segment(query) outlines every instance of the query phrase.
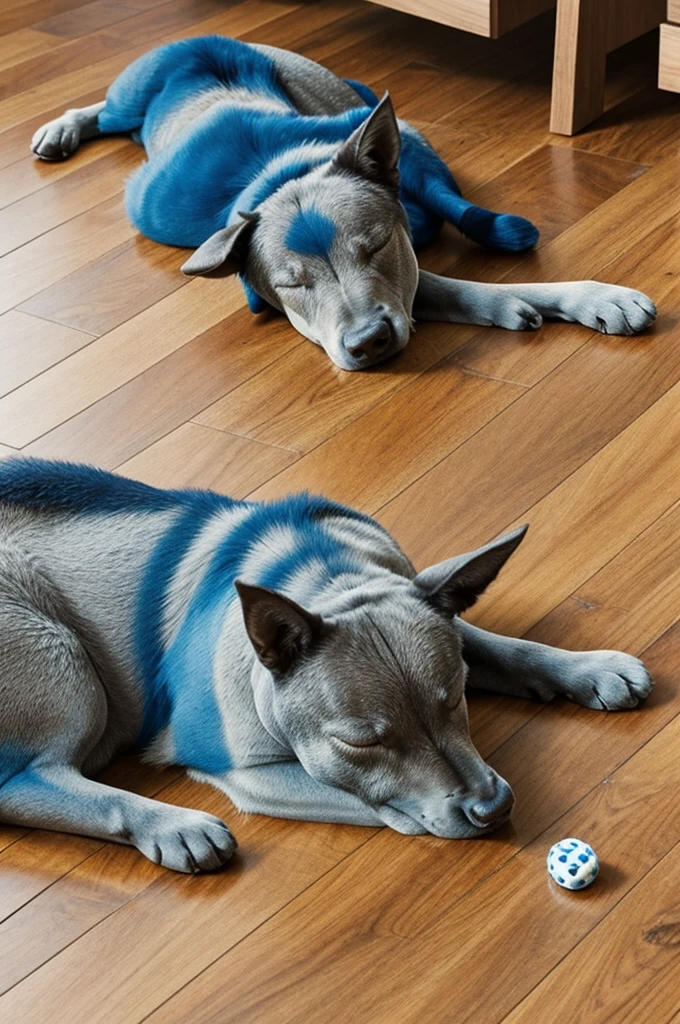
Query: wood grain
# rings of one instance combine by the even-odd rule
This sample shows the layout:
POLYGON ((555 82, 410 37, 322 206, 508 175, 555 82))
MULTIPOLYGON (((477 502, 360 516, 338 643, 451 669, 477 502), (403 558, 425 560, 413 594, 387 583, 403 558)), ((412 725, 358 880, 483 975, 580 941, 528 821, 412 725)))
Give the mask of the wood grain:
POLYGON ((225 317, 230 311, 243 305, 243 294, 237 281, 205 280, 193 281, 179 292, 172 294, 92 344, 0 400, 0 439, 11 445, 23 446, 114 390, 225 317))
POLYGON ((43 320, 15 310, 11 310, 0 317, 0 362, 2 369, 0 380, 0 397, 12 391, 56 363, 90 343, 94 338, 89 334, 43 320))
POLYGON ((140 235, 136 236, 91 261, 81 268, 30 298, 19 307, 26 312, 95 335, 106 334, 188 283, 188 279, 180 273, 179 268, 186 258, 186 250, 159 245, 140 235))
POLYGON ((122 474, 158 487, 201 487, 228 493, 237 498, 245 496, 263 480, 268 479, 296 459, 295 453, 187 422, 117 468, 122 474))

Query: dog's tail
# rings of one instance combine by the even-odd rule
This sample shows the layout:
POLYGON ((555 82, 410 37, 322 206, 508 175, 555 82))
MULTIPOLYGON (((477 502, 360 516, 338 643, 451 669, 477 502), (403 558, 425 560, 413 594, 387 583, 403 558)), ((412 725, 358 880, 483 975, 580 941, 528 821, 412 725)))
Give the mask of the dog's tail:
POLYGON ((467 237, 483 246, 500 250, 517 252, 532 248, 538 240, 539 232, 535 225, 523 217, 490 211, 467 201, 449 184, 436 177, 427 177, 425 184, 423 199, 430 210, 455 226, 467 237))

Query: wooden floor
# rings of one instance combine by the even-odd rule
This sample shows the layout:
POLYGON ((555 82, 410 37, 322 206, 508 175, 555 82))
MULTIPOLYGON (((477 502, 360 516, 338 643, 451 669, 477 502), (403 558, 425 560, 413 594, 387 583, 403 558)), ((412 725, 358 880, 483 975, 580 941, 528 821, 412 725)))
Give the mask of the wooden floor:
POLYGON ((0 451, 91 461, 155 484, 209 486, 240 496, 269 497, 308 487, 373 513, 396 534, 418 566, 479 544, 522 521, 531 522, 529 538, 472 618, 488 627, 571 647, 621 647, 644 655, 658 682, 645 710, 609 716, 559 702, 547 707, 490 696, 471 700, 472 729, 480 750, 516 790, 514 822, 489 840, 455 842, 367 829, 238 817, 223 796, 180 776, 123 761, 106 774, 116 784, 223 815, 241 840, 236 863, 219 875, 185 878, 156 867, 134 850, 77 837, 0 827, 0 1019, 9 1023, 132 1024, 139 1022, 455 1022, 525 1024, 680 1021, 680 240, 680 99, 655 91, 655 38, 642 40, 610 59, 606 115, 574 140, 548 135, 552 23, 544 18, 495 44, 354 0, 4 0, 0 19, 0 414, 0 451), (633 340, 600 337, 581 327, 551 324, 535 336, 448 325, 423 325, 399 359, 370 373, 346 375, 279 318, 250 315, 237 282, 184 279, 177 270, 186 255, 138 237, 122 209, 122 181, 143 159, 134 143, 116 138, 88 145, 65 165, 34 163, 27 146, 35 127, 70 106, 93 102, 128 61, 162 41, 210 32, 289 47, 392 94, 400 114, 424 129, 478 203, 530 216, 543 231, 539 251, 523 258, 485 254, 449 230, 422 261, 429 269, 492 281, 602 277, 649 291, 662 313, 652 335, 633 340), (600 881, 589 891, 573 896, 549 884, 543 863, 552 841, 572 834, 590 841, 604 862, 600 881))

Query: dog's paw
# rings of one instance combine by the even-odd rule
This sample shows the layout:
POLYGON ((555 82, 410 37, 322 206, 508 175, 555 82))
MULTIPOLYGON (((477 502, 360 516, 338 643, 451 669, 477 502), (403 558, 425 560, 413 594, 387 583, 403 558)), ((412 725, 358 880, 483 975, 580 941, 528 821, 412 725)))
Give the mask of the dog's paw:
POLYGON ((77 149, 80 142, 80 127, 76 121, 66 114, 61 117, 47 123, 39 128, 33 136, 31 143, 31 151, 41 159, 48 161, 59 161, 69 158, 77 149))
POLYGON ((597 710, 621 710, 635 707, 650 694, 653 684, 647 669, 639 659, 617 651, 604 650, 589 652, 570 652, 564 669, 560 676, 560 688, 565 696, 589 708, 597 710))
POLYGON ((536 330, 541 327, 543 321, 540 313, 531 305, 519 298, 510 294, 502 294, 494 297, 493 307, 490 311, 490 318, 491 324, 508 330, 519 331, 536 330))
POLYGON ((219 869, 231 858, 237 846, 237 842, 227 827, 217 818, 204 812, 175 808, 159 816, 144 834, 135 836, 135 845, 153 862, 176 871, 187 873, 197 873, 219 869))
POLYGON ((585 282, 582 294, 569 312, 575 320, 604 334, 629 336, 644 331, 655 321, 657 314, 656 307, 650 298, 643 293, 629 288, 592 282, 585 282))

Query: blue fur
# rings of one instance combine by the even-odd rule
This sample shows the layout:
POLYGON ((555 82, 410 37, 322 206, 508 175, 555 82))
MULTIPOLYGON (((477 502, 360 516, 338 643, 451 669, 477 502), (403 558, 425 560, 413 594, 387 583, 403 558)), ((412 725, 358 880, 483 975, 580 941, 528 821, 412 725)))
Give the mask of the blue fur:
POLYGON ((379 103, 379 99, 373 90, 368 86, 361 82, 350 79, 345 79, 346 84, 350 86, 359 96, 368 107, 376 107, 379 103))
MULTIPOLYGON (((334 540, 323 527, 325 519, 338 516, 378 525, 369 517, 328 500, 303 493, 268 504, 237 501, 208 490, 161 490, 88 466, 18 458, 0 463, 0 499, 29 509, 80 516, 175 510, 177 516, 164 530, 145 566, 136 595, 131 592, 130 601, 135 603, 135 647, 143 698, 143 714, 138 736, 139 746, 147 745, 166 726, 170 724, 177 762, 215 775, 228 770, 231 764, 223 733, 215 686, 214 661, 226 615, 237 594, 234 585, 253 546, 273 527, 287 528, 294 534, 294 546, 256 577, 250 572, 247 581, 276 589, 284 587, 295 573, 313 561, 322 564, 327 578, 362 569, 342 542, 334 540), (246 509, 246 516, 218 546, 189 603, 183 621, 169 649, 164 647, 162 632, 168 590, 182 559, 212 517, 229 509, 246 509)), ((32 755, 20 748, 6 744, 0 748, 0 785, 8 785, 16 775, 27 781, 32 755)))
POLYGON ((233 507, 236 503, 230 499, 207 492, 185 492, 189 498, 186 508, 170 528, 164 533, 147 564, 137 597, 136 638, 137 655, 144 687, 144 705, 142 721, 139 732, 139 743, 144 746, 168 724, 172 709, 172 699, 162 672, 164 653, 161 633, 163 621, 164 602, 167 589, 179 564, 209 518, 222 508, 233 507))
POLYGON ((287 232, 285 241, 288 248, 303 255, 310 255, 328 259, 330 254, 337 230, 336 223, 312 206, 298 211, 291 222, 287 232))
POLYGON ((18 457, 0 462, 0 500, 44 512, 94 514, 122 512, 149 512, 160 511, 174 507, 185 499, 186 492, 163 491, 129 479, 116 476, 91 466, 52 462, 18 457))
POLYGON ((15 778, 23 775, 30 764, 34 755, 22 746, 11 742, 0 743, 0 787, 4 788, 10 786, 15 778))
MULTIPOLYGON (((288 96, 269 57, 245 43, 215 35, 169 43, 137 59, 112 85, 98 122, 101 132, 130 132, 146 146, 163 123, 185 101, 209 89, 231 86, 248 89, 283 102, 288 109, 275 112, 219 104, 202 114, 161 153, 152 154, 126 185, 126 205, 130 218, 140 231, 157 241, 173 245, 197 247, 242 211, 252 210, 287 181, 304 176, 324 161, 318 157, 299 161, 291 151, 312 141, 340 146, 378 103, 375 93, 360 82, 348 82, 365 104, 334 116, 314 117, 298 114, 288 96)), ((462 199, 452 174, 422 136, 411 127, 400 122, 402 141, 400 196, 409 218, 415 248, 421 248, 435 236, 446 219, 480 244, 515 251, 533 246, 539 233, 527 220, 483 211, 462 199)), ((242 279, 251 310, 260 311, 266 304, 247 281, 242 279)))

